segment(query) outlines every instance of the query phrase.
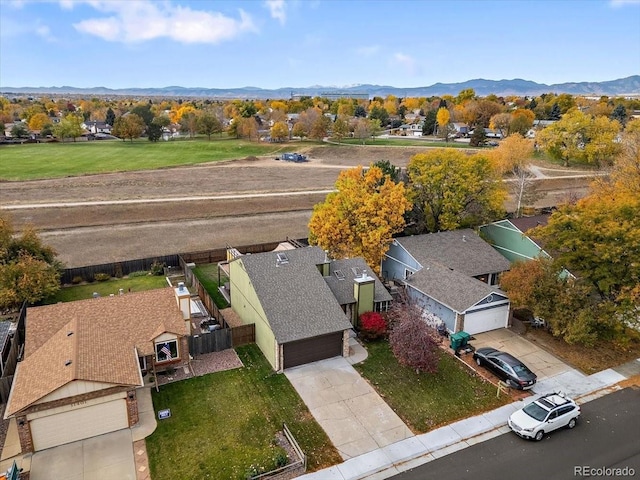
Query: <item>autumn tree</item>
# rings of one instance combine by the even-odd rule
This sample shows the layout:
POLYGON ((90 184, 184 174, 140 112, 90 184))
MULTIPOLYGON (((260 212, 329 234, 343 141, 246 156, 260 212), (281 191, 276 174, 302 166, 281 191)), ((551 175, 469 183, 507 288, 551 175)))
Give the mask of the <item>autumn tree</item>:
POLYGON ((578 110, 573 110, 564 115, 562 119, 547 127, 540 132, 537 139, 542 148, 553 158, 562 161, 564 165, 568 166, 571 160, 583 161, 598 166, 611 164, 620 147, 614 140, 620 130, 620 125, 617 121, 602 117, 592 118, 578 110))
POLYGON ((33 131, 41 131, 45 125, 50 124, 51 122, 47 114, 43 113, 38 113, 33 115, 29 121, 29 129, 33 131))
POLYGON ((306 126, 303 122, 296 122, 293 127, 292 130, 292 135, 299 138, 303 139, 308 136, 309 131, 308 133, 306 126))
POLYGON ((10 217, 5 214, 0 214, 0 311, 4 311, 17 309, 23 302, 34 303, 56 293, 60 287, 59 283, 62 266, 56 259, 56 252, 50 247, 43 244, 32 228, 26 228, 20 236, 15 234, 10 217))
POLYGON ((438 149, 412 156, 407 169, 410 190, 409 197, 414 206, 410 216, 414 224, 413 230, 417 233, 431 232, 476 226, 504 215, 503 207, 506 194, 500 176, 487 157, 480 154, 470 156, 460 150, 452 149, 438 149))
POLYGON ((422 310, 415 304, 411 302, 394 302, 388 313, 389 324, 391 328, 389 336, 389 342, 392 352, 400 364, 415 369, 417 373, 437 373, 440 358, 439 353, 440 338, 436 330, 428 325, 422 318, 422 310))
POLYGON ((334 123, 332 129, 332 137, 337 140, 338 143, 340 143, 341 139, 348 136, 350 132, 349 131, 349 126, 347 122, 343 118, 339 116, 334 123))
POLYGON ((29 130, 26 124, 22 122, 16 122, 12 127, 10 132, 12 137, 17 138, 24 138, 28 137, 29 133, 29 130))
POLYGON ((394 234, 401 232, 405 224, 403 214, 412 207, 406 196, 404 184, 393 182, 389 177, 385 177, 379 168, 372 166, 364 173, 362 166, 341 172, 335 185, 336 191, 329 194, 323 202, 315 206, 309 223, 310 243, 329 251, 329 255, 334 258, 363 257, 372 270, 379 274, 382 257, 387 250, 394 234))
POLYGON ((438 130, 441 136, 448 142, 449 138, 449 131, 450 113, 446 107, 442 107, 438 109, 436 116, 436 120, 438 125, 438 130))
POLYGON ((132 143, 134 138, 139 138, 142 134, 145 128, 144 121, 138 115, 132 114, 128 114, 117 118, 112 130, 113 135, 120 138, 124 141, 129 138, 132 143))
POLYGON ((216 115, 209 111, 205 111, 198 117, 197 124, 198 133, 202 134, 207 135, 209 142, 212 134, 217 133, 221 133, 223 129, 222 124, 216 115))
POLYGON ((371 136, 371 125, 369 120, 365 118, 358 118, 355 125, 354 130, 354 137, 361 141, 362 145, 365 145, 366 140, 371 136))
POLYGON ((324 139, 327 135, 331 121, 327 116, 323 115, 319 115, 313 123, 309 132, 309 138, 320 141, 324 139))
POLYGON ((502 138, 503 138, 509 135, 509 131, 510 125, 512 121, 512 115, 509 113, 500 113, 491 117, 489 126, 491 129, 499 131, 502 138))
POLYGON ((77 137, 81 136, 83 132, 82 123, 82 119, 80 116, 73 114, 68 114, 53 128, 54 134, 63 141, 66 138, 73 138, 74 142, 76 141, 77 137))
POLYGON ((283 142, 287 140, 289 136, 289 130, 288 125, 284 122, 276 122, 271 129, 270 134, 272 140, 279 142, 283 142))
POLYGON ((190 139, 194 137, 198 130, 199 124, 199 113, 196 111, 190 111, 182 115, 179 123, 182 131, 188 132, 190 139))

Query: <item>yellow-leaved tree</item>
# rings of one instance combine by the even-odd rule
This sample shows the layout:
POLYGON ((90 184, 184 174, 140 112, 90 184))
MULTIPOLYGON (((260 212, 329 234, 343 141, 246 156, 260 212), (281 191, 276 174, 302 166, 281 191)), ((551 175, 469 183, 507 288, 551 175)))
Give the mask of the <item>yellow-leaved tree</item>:
POLYGON ((405 225, 404 213, 411 208, 411 203, 407 198, 404 184, 395 182, 378 167, 372 165, 366 172, 361 166, 341 172, 335 185, 336 191, 327 195, 325 201, 315 206, 309 225, 310 243, 327 250, 332 258, 344 258, 363 257, 372 270, 380 275, 380 263, 392 240, 393 235, 402 231, 405 225))
POLYGON ((438 109, 436 116, 436 120, 438 125, 438 130, 441 136, 447 141, 449 137, 449 131, 450 113, 446 107, 442 107, 438 109))

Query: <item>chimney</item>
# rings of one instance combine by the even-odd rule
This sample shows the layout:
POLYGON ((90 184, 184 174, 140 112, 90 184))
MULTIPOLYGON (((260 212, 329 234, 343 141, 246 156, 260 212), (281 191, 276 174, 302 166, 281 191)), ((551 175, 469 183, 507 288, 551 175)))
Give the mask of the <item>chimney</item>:
POLYGON ((178 307, 182 314, 184 320, 186 320, 188 324, 190 323, 191 313, 191 306, 190 293, 183 282, 179 282, 177 288, 174 288, 175 295, 178 307))
POLYGON ((354 297, 356 300, 357 318, 364 313, 374 311, 375 280, 364 271, 363 271, 362 275, 355 278, 354 281, 354 297))

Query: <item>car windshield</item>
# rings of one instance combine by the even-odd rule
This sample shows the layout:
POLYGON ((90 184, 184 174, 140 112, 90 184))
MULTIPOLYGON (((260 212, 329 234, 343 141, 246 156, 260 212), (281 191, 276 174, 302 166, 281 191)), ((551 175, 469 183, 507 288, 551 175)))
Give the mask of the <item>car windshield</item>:
POLYGON ((536 420, 541 422, 545 419, 548 412, 543 408, 534 402, 526 406, 523 410, 524 412, 536 420))

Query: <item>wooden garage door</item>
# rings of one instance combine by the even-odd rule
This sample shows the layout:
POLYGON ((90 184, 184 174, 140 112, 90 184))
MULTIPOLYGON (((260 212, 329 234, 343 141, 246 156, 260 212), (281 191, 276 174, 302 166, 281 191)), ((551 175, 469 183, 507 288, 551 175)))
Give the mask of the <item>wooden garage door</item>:
POLYGON ((35 451, 41 450, 103 434, 122 429, 128 428, 128 420, 125 399, 120 399, 107 402, 32 420, 30 424, 35 451))
POLYGON ((289 343, 283 344, 284 368, 287 368, 312 362, 324 359, 342 355, 342 332, 335 333, 289 343))

